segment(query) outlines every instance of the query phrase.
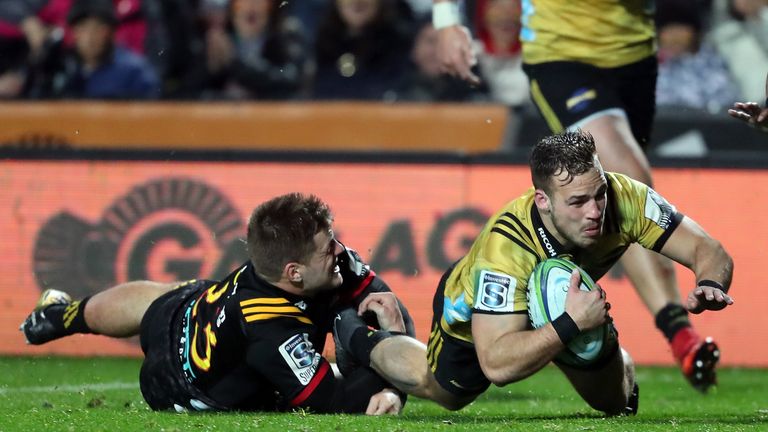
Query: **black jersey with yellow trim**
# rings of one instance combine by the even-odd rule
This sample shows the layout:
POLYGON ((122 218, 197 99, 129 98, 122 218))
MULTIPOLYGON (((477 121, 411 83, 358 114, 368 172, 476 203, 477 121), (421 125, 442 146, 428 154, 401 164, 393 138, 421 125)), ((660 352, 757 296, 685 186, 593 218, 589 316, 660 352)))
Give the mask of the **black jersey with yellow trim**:
POLYGON ((571 260, 581 267, 596 281, 603 276, 616 262, 631 243, 638 243, 648 249, 659 251, 684 216, 650 187, 621 174, 605 172, 608 185, 606 211, 602 236, 596 244, 588 249, 567 249, 547 230, 535 206, 533 188, 507 204, 489 220, 466 255, 455 265, 446 282, 443 295, 443 309, 440 324, 446 333, 463 341, 472 342, 471 319, 473 313, 494 314, 523 313, 527 311, 526 295, 528 278, 537 263, 547 258, 558 257, 571 260))
POLYGON ((313 297, 303 297, 294 295, 278 288, 258 276, 250 263, 246 263, 219 282, 208 281, 207 288, 203 289, 183 306, 175 321, 176 347, 182 373, 186 380, 222 405, 231 409, 254 410, 279 410, 301 405, 327 376, 333 374, 327 361, 322 357, 326 336, 332 325, 333 311, 339 291, 313 297))

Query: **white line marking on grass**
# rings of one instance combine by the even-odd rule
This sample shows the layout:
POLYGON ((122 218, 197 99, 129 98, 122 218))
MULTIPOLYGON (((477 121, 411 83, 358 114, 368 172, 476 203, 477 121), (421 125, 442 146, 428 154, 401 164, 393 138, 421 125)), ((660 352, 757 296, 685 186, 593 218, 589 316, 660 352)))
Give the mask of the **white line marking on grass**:
POLYGON ((92 391, 118 390, 129 389, 135 389, 139 388, 138 383, 118 382, 109 382, 107 383, 83 384, 70 384, 46 386, 12 387, 0 388, 0 395, 19 393, 44 393, 67 392, 77 392, 89 390, 92 391))

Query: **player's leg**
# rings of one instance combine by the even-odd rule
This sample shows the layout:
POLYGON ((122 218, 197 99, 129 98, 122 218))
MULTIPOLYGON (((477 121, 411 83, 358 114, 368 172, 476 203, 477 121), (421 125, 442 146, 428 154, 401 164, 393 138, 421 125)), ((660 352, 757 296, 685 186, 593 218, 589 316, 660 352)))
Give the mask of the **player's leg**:
POLYGON ((581 397, 594 409, 610 415, 631 414, 636 414, 638 409, 639 395, 639 389, 635 381, 635 373, 634 364, 628 353, 619 347, 606 363, 602 363, 598 368, 580 369, 557 363, 556 364, 564 373, 581 397))
POLYGON ((41 344, 76 333, 93 333, 116 337, 126 337, 139 334, 141 320, 146 310, 153 301, 176 286, 178 283, 160 283, 148 281, 135 281, 121 284, 84 299, 74 301, 65 293, 55 290, 45 290, 35 308, 22 324, 20 329, 30 344, 41 344))

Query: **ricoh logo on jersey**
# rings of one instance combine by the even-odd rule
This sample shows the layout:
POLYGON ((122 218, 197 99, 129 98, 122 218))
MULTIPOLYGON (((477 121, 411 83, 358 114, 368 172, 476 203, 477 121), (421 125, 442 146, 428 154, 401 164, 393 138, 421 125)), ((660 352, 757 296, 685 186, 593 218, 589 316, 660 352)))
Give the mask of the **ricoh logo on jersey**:
POLYGON ((537 232, 548 253, 551 257, 556 257, 557 253, 554 248, 547 235, 543 227, 537 228, 537 232))
POLYGON ((90 221, 78 215, 76 210, 62 210, 48 219, 37 233, 33 260, 34 272, 40 290, 53 286, 65 290, 75 297, 91 295, 107 287, 124 281, 144 279, 167 281, 222 277, 247 258, 244 245, 239 239, 244 233, 243 218, 224 193, 201 181, 189 178, 172 177, 155 179, 138 185, 106 207, 98 220, 90 221))

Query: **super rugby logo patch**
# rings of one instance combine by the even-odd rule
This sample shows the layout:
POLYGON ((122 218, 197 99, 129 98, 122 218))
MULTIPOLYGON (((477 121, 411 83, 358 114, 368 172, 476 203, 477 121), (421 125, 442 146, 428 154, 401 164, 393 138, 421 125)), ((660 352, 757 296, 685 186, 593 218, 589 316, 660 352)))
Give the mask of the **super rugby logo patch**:
POLYGON ((315 374, 317 370, 321 357, 314 349, 313 345, 308 339, 308 334, 299 334, 291 337, 279 346, 278 350, 296 377, 302 385, 307 385, 315 374))
POLYGON ((676 211, 675 207, 652 189, 649 188, 647 192, 645 207, 645 217, 651 220, 660 227, 665 230, 669 227, 672 220, 672 217, 676 211))
POLYGON ((514 305, 514 295, 516 284, 516 280, 512 276, 500 273, 483 270, 479 276, 479 287, 474 307, 476 310, 480 310, 492 312, 512 312, 514 305))

